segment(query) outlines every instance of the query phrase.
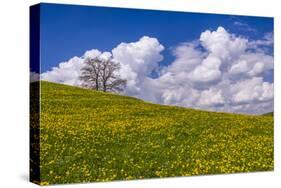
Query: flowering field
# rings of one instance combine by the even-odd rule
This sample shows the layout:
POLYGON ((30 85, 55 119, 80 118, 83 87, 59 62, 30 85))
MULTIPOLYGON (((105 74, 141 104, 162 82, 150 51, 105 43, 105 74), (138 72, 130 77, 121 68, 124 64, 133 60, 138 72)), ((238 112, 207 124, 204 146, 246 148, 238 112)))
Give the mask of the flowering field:
POLYGON ((41 82, 41 100, 40 155, 41 185, 65 183, 135 179, 214 174, 273 170, 273 116, 252 116, 210 112, 188 109, 184 108, 151 104, 135 98, 88 90, 75 87, 45 82, 41 82))

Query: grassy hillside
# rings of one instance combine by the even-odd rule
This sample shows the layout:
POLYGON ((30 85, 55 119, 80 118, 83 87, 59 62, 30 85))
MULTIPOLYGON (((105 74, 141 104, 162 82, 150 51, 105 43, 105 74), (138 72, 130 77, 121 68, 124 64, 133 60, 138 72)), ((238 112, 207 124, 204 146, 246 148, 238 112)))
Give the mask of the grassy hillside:
POLYGON ((45 82, 41 82, 41 123, 40 132, 41 146, 40 150, 41 174, 41 184, 84 182, 163 177, 242 172, 273 170, 273 118, 269 116, 251 116, 209 112, 194 110, 183 108, 151 104, 135 98, 99 92, 63 85, 45 82))
POLYGON ((274 116, 274 112, 271 112, 263 114, 263 116, 274 116))

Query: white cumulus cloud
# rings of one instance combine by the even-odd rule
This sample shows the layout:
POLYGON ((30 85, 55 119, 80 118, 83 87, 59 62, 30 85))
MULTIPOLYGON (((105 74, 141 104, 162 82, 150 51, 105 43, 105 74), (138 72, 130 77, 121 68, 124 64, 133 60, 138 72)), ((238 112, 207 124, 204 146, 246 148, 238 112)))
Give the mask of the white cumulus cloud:
POLYGON ((103 53, 96 49, 92 49, 92 50, 87 51, 80 57, 76 56, 68 60, 69 61, 59 63, 58 67, 54 67, 49 71, 42 73, 40 78, 43 80, 60 83, 70 85, 80 86, 81 82, 79 79, 79 77, 81 74, 81 69, 84 65, 84 60, 87 58, 94 58, 98 57, 103 58, 107 58, 111 56, 111 52, 103 52, 103 53))
POLYGON ((253 41, 231 33, 222 27, 219 27, 213 31, 207 30, 201 33, 199 39, 194 42, 188 42, 182 43, 173 49, 172 54, 176 58, 166 66, 160 66, 159 64, 164 58, 162 54, 165 48, 156 38, 145 36, 134 42, 127 43, 123 42, 118 45, 110 52, 102 52, 97 49, 87 51, 80 57, 74 57, 41 74, 41 79, 65 84, 76 85, 80 84, 79 78, 80 70, 83 66, 84 59, 88 57, 95 57, 106 58, 111 57, 121 65, 120 74, 128 82, 123 94, 161 104, 174 105, 209 110, 242 113, 258 114, 273 111, 273 85, 272 81, 267 81, 268 77, 272 77, 273 67, 273 56, 261 46, 266 45, 269 47, 273 44, 272 35, 268 34, 260 40, 253 41), (153 71, 158 71, 160 76, 152 78, 151 75, 153 71))
POLYGON ((199 44, 195 43, 184 43, 175 49, 174 54, 177 58, 169 66, 163 69, 160 77, 154 79, 154 85, 157 89, 150 90, 157 90, 158 100, 161 99, 160 103, 177 105, 182 106, 202 109, 241 113, 249 113, 253 114, 273 111, 273 83, 265 81, 266 76, 272 77, 273 65, 273 57, 261 49, 252 50, 254 41, 250 41, 242 37, 237 36, 228 32, 223 27, 219 27, 214 31, 207 30, 201 33, 199 44), (198 47, 203 47, 203 50, 198 47))
POLYGON ((79 85, 79 80, 78 78, 80 74, 80 70, 83 66, 83 59, 82 59, 78 57, 74 57, 72 58, 66 62, 63 62, 58 65, 58 67, 53 67, 51 71, 48 71, 41 74, 41 79, 44 80, 65 84, 72 85, 79 85))
POLYGON ((141 86, 145 79, 145 78, 149 76, 154 69, 158 67, 158 63, 163 60, 163 56, 160 53, 165 49, 159 42, 156 38, 153 38, 145 36, 141 38, 136 42, 128 43, 122 43, 112 50, 113 57, 116 61, 120 62, 121 66, 120 74, 123 78, 127 79, 127 89, 126 87, 127 94, 136 95, 141 91, 141 86))

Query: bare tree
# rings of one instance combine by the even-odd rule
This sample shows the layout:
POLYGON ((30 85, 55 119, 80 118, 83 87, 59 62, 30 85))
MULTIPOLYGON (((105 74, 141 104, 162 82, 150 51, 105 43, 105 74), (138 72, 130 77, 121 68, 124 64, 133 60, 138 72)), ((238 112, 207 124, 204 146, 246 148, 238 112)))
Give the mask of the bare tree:
POLYGON ((85 65, 81 70, 81 75, 79 78, 82 82, 82 86, 85 87, 92 89, 99 90, 100 83, 99 74, 100 76, 101 65, 100 60, 96 58, 97 59, 92 59, 88 58, 84 61, 85 65))
POLYGON ((85 60, 85 65, 81 70, 81 74, 80 79, 82 82, 82 86, 85 87, 101 91, 108 92, 122 92, 126 84, 126 80, 125 79, 121 79, 120 75, 118 74, 120 69, 120 64, 114 61, 113 60, 112 58, 104 59, 97 57, 98 58, 91 59, 89 58, 85 60))

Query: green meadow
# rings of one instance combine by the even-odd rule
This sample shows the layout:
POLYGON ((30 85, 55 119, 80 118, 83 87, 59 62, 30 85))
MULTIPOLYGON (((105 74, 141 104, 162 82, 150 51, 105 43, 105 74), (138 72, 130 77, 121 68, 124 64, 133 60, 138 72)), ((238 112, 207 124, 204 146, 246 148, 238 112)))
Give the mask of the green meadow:
POLYGON ((40 173, 41 185, 64 183, 140 179, 166 177, 201 175, 273 170, 273 116, 265 116, 243 115, 203 111, 179 107, 153 104, 135 98, 118 95, 47 82, 41 80, 40 147, 40 173))

